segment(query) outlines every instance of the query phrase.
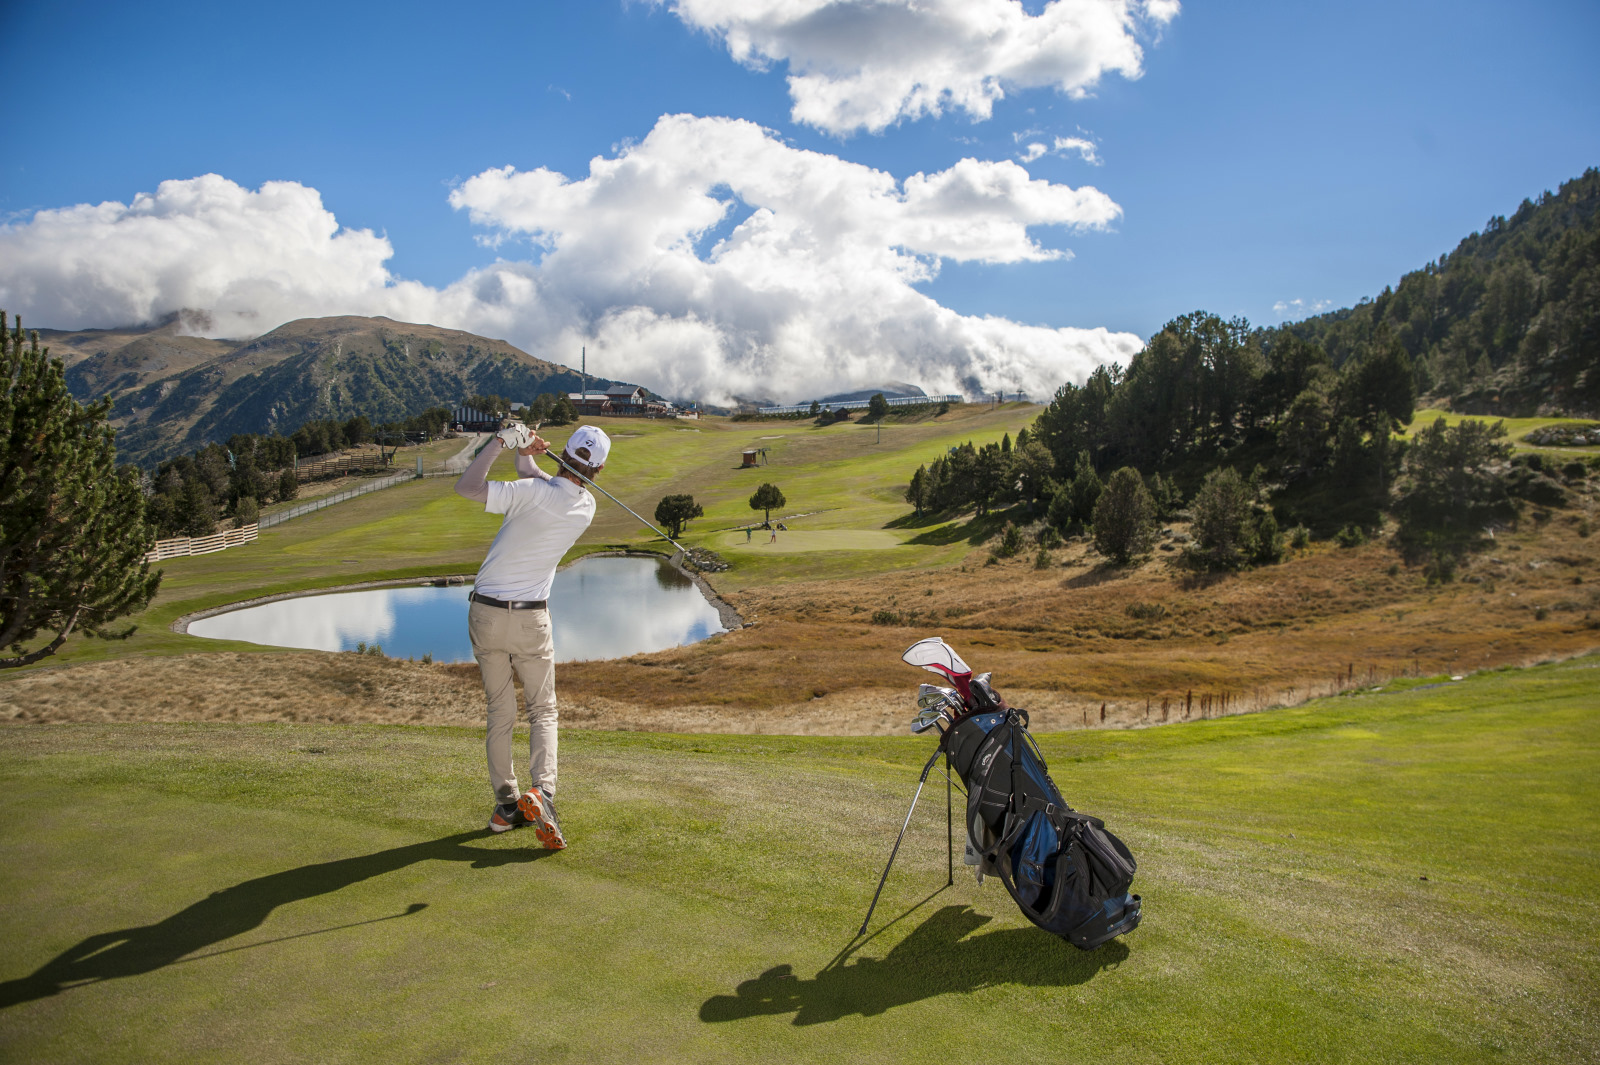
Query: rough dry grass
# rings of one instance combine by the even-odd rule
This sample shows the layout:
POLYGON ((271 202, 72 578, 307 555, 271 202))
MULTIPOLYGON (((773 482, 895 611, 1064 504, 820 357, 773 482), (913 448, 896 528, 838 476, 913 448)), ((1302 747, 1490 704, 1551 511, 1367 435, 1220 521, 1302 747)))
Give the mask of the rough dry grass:
MULTIPOLYGON (((1571 513, 1541 525, 1530 522, 1469 561, 1453 583, 1434 587, 1380 542, 1349 550, 1321 544, 1283 564, 1219 578, 1196 576, 1167 552, 1130 571, 1105 567, 1080 542, 1059 550, 1052 568, 1038 571, 1027 558, 982 566, 979 552, 961 568, 825 582, 797 582, 728 595, 753 626, 688 647, 616 661, 564 664, 557 673, 563 720, 570 727, 659 731, 867 735, 899 733, 909 716, 909 694, 921 675, 897 661, 904 646, 926 634, 941 633, 1046 730, 1133 727, 1258 710, 1408 675, 1455 673, 1569 656, 1600 646, 1600 538, 1581 536, 1571 513), (894 624, 872 624, 878 610, 898 616, 894 624)), ((201 720, 463 724, 480 720, 482 701, 475 665, 426 665, 362 655, 283 652, 129 659, 33 672, 0 680, 0 721, 201 720)))

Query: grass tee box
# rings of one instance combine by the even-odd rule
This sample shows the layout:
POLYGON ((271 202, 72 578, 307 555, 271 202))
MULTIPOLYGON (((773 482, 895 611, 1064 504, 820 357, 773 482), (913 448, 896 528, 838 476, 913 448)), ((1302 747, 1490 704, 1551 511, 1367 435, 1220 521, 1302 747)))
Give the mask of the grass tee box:
POLYGON ((0 1060, 94 1062, 695 1061, 1578 1062, 1600 1055, 1600 703, 1592 659, 1333 699, 1290 710, 1137 731, 1045 735, 1043 749, 1068 800, 1105 817, 1136 852, 1147 916, 1137 932, 1087 955, 1027 925, 998 885, 944 884, 944 811, 920 808, 866 942, 850 943, 928 748, 926 738, 836 739, 571 733, 563 738, 563 819, 573 847, 547 855, 524 832, 488 837, 479 730, 362 726, 112 725, 8 727, 0 745, 0 909, 8 944, 0 962, 0 1060))

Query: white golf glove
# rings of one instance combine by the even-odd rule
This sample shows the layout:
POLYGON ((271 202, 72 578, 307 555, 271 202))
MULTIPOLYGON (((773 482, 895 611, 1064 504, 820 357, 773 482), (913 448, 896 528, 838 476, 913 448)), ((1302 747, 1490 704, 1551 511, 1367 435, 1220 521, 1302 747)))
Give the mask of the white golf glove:
POLYGON ((530 446, 534 438, 534 433, 524 424, 520 422, 513 422, 512 424, 498 431, 496 435, 505 445, 507 449, 519 451, 530 446))

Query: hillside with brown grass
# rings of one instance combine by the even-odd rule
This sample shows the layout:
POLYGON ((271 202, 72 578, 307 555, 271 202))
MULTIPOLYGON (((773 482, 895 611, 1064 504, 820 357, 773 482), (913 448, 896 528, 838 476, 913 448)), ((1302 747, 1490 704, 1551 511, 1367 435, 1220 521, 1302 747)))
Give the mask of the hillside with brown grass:
MULTIPOLYGON (((1375 688, 1394 677, 1457 674, 1570 656, 1600 648, 1600 538, 1586 535, 1584 510, 1570 509, 1504 533, 1446 584, 1432 584, 1381 541, 1350 549, 1319 543, 1275 566, 1222 576, 1196 574, 1178 562, 1183 526, 1177 525, 1151 559, 1125 570, 1108 567, 1081 541, 1069 542, 1044 570, 1025 557, 988 565, 982 548, 952 568, 780 584, 724 592, 748 627, 692 646, 615 661, 564 664, 558 673, 563 720, 570 727, 685 732, 885 734, 904 730, 918 674, 898 661, 905 646, 926 635, 943 635, 1044 730, 1141 727, 1196 717, 1248 712, 1335 692, 1375 688)), ((471 725, 482 718, 476 666, 424 664, 346 653, 279 652, 139 658, 36 671, 0 683, 0 719, 18 722, 153 720, 301 721, 471 725)))

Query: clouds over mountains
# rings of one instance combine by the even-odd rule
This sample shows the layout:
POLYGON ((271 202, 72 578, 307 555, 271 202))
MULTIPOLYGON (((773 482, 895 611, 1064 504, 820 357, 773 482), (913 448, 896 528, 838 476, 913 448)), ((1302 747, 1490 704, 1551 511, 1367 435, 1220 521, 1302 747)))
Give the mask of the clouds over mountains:
POLYGON ((741 120, 669 114, 642 141, 592 161, 587 176, 571 178, 549 170, 491 169, 466 180, 449 195, 505 257, 440 289, 396 278, 386 268, 392 245, 371 231, 342 229, 315 190, 293 182, 269 182, 253 192, 217 175, 170 181, 126 204, 112 202, 40 211, 31 220, 0 228, 0 304, 39 324, 69 327, 122 325, 187 308, 209 312, 208 336, 249 336, 293 318, 330 314, 382 314, 505 338, 536 354, 566 362, 585 343, 612 377, 636 380, 669 394, 717 400, 754 392, 795 399, 847 385, 905 378, 938 390, 1025 389, 1040 395, 1112 358, 1125 362, 1141 344, 1131 333, 1037 327, 956 314, 915 289, 947 260, 994 263, 1040 261, 1067 255, 1036 240, 1036 228, 1104 229, 1121 211, 1104 192, 1035 180, 1016 162, 964 159, 939 173, 896 176, 830 155, 792 148, 770 131, 741 120))
POLYGON ((842 136, 861 130, 877 132, 896 122, 957 111, 985 120, 1008 90, 1053 87, 1073 97, 1084 95, 1107 73, 1137 79, 1142 73, 1141 32, 1157 31, 1179 14, 1179 0, 1053 0, 1032 16, 1015 0, 652 0, 669 8, 686 23, 721 38, 736 61, 759 68, 775 62, 787 63, 793 120, 842 136))

